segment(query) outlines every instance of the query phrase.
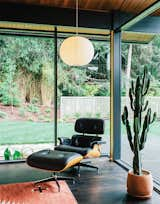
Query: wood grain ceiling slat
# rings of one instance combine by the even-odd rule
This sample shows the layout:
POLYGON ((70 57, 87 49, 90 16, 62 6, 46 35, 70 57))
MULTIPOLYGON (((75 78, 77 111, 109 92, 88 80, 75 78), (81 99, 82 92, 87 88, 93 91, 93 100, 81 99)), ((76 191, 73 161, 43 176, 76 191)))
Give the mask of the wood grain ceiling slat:
POLYGON ((113 10, 119 10, 121 6, 126 0, 118 0, 120 1, 114 0, 110 0, 111 2, 112 11, 113 10))
POLYGON ((153 13, 153 15, 160 16, 160 9, 159 9, 153 13))
POLYGON ((86 0, 86 2, 84 4, 84 9, 87 9, 90 3, 90 0, 86 0))
POLYGON ((105 0, 101 2, 101 5, 100 2, 98 8, 99 6, 99 10, 102 10, 107 11, 105 10, 109 11, 107 10, 112 10, 112 5, 111 4, 112 0, 106 0, 108 1, 105 0))
POLYGON ((125 0, 125 1, 121 7, 121 10, 124 11, 128 10, 128 12, 131 12, 133 9, 135 13, 135 8, 139 3, 141 0, 125 0))
POLYGON ((69 5, 69 0, 64 0, 64 4, 63 2, 64 7, 67 7, 68 3, 69 5))
MULTIPOLYGON (((70 0, 66 2, 66 6, 63 7, 76 8, 76 1, 74 0, 70 0)), ((62 1, 63 1, 64 0, 62 0, 62 1)))
POLYGON ((136 10, 141 10, 139 11, 143 10, 143 6, 146 1, 147 0, 141 0, 137 5, 136 7, 135 5, 135 10, 138 11, 136 10))
POLYGON ((155 0, 144 0, 146 1, 138 0, 126 0, 123 4, 120 10, 127 12, 126 11, 133 13, 139 13, 151 5, 155 2, 157 1, 155 0))
MULTIPOLYGON (((79 7, 80 9, 100 11, 105 11, 118 10, 122 11, 127 12, 138 14, 139 13, 158 0, 79 0, 79 7)), ((42 5, 58 7, 71 8, 75 9, 76 0, 0 0, 0 2, 7 2, 28 4, 37 5, 42 5)), ((159 15, 159 12, 156 12, 154 13, 159 15)))
MULTIPOLYGON (((85 9, 98 10, 106 11, 113 10, 118 10, 124 0, 100 0, 102 1, 94 0, 87 0, 85 5, 84 7, 85 9)), ((80 2, 83 0, 79 0, 80 2)))
POLYGON ((148 7, 157 1, 155 0, 146 0, 142 3, 139 3, 136 8, 136 12, 139 13, 144 10, 144 9, 148 7))
MULTIPOLYGON (((86 9, 90 8, 88 9, 93 10, 99 6, 99 1, 95 0, 92 0, 92 3, 91 0, 88 0, 85 6, 85 10, 86 9)), ((81 2, 81 0, 78 1, 81 2)), ((81 8, 82 8, 82 7, 81 6, 81 8)))
MULTIPOLYGON (((100 10, 105 7, 104 4, 105 4, 106 0, 102 0, 99 2, 98 9, 99 10, 100 10)), ((107 8, 107 9, 108 9, 109 8, 107 8)), ((106 9, 106 8, 105 8, 105 9, 106 9)))
MULTIPOLYGON (((42 0, 42 4, 52 5, 53 6, 56 5, 57 7, 65 7, 65 4, 66 4, 66 7, 67 5, 65 0, 57 0, 54 2, 50 0, 46 0, 44 1, 44 0, 42 0), (46 2, 47 1, 47 2, 46 2)), ((68 1, 68 3, 71 3, 71 1, 68 1)))
MULTIPOLYGON (((79 0, 78 3, 79 5, 78 6, 79 8, 83 8, 86 2, 86 0, 79 0)), ((76 0, 74 0, 74 4, 76 8, 76 0)))

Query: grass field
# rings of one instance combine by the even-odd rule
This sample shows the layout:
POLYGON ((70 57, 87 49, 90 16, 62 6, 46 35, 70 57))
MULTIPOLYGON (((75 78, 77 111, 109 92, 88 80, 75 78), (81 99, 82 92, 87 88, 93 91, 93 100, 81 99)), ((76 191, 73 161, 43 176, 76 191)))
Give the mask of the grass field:
MULTIPOLYGON (((45 143, 49 143, 54 141, 54 123, 50 122, 33 122, 25 121, 27 122, 21 121, 16 121, 18 122, 12 121, 2 121, 4 122, 0 122, 0 143, 1 145, 8 144, 28 144, 45 143)), ((63 122, 65 123, 58 123, 58 136, 67 137, 71 137, 74 133, 74 125, 73 123, 69 123, 63 122)), ((160 128, 160 124, 159 122, 155 122, 150 129, 150 135, 155 136, 159 136, 160 128)), ((105 135, 109 136, 109 121, 106 121, 105 135)), ((122 134, 126 134, 125 132, 125 128, 122 124, 122 134)))
MULTIPOLYGON (((2 121, 4 122, 0 122, 0 143, 1 145, 8 144, 28 144, 45 143, 49 143, 54 141, 54 123, 52 122, 35 122, 25 121, 27 122, 21 121, 16 121, 18 122, 12 121, 2 121)), ((74 123, 58 123, 58 136, 67 137, 71 137, 74 133, 74 123)), ((106 128, 108 132, 109 127, 109 123, 106 128)))

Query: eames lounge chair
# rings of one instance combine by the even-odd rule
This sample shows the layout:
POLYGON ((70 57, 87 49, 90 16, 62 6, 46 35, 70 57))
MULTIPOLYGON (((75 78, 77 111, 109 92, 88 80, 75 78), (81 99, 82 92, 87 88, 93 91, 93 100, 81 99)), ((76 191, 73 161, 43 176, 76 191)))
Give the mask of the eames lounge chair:
POLYGON ((100 157, 101 153, 100 151, 101 147, 101 144, 105 144, 104 140, 103 142, 101 137, 97 135, 102 135, 104 132, 104 121, 103 119, 89 118, 81 118, 76 120, 75 125, 75 131, 81 134, 77 134, 73 135, 71 139, 70 138, 62 137, 58 138, 60 142, 60 145, 55 147, 55 150, 61 151, 72 152, 77 153, 83 156, 83 161, 78 163, 77 165, 79 166, 78 170, 78 174, 80 177, 80 166, 88 167, 93 168, 94 168, 98 170, 100 169, 96 166, 91 165, 84 161, 84 159, 91 158, 95 158, 100 157))

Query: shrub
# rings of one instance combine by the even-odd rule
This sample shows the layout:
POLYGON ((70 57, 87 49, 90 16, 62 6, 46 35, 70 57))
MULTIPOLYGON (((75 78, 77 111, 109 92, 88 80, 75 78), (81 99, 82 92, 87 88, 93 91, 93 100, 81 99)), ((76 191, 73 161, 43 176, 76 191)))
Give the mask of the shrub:
POLYGON ((27 111, 31 112, 32 113, 39 113, 40 111, 40 110, 37 106, 33 104, 29 104, 27 107, 27 111))
POLYGON ((20 102, 18 98, 12 98, 10 95, 6 94, 0 97, 0 101, 1 101, 3 105, 8 106, 12 106, 10 105, 15 106, 19 106, 20 104, 20 102))
POLYGON ((44 118, 44 122, 51 122, 52 121, 50 117, 46 117, 46 115, 44 118))
POLYGON ((50 108, 46 108, 45 111, 46 113, 50 113, 51 111, 51 109, 50 108))
POLYGON ((75 118, 80 118, 80 116, 81 114, 77 112, 74 114, 75 118))
POLYGON ((7 118, 7 113, 6 113, 2 111, 0 111, 0 118, 7 118))
POLYGON ((25 107, 24 109, 23 107, 19 109, 19 116, 24 117, 25 117, 25 112, 26 114, 25 107))
POLYGON ((33 122, 34 120, 34 118, 30 117, 29 116, 28 121, 33 122))
POLYGON ((70 115, 65 114, 63 120, 64 121, 69 122, 67 121, 71 118, 70 115))
POLYGON ((43 121, 45 120, 45 116, 44 115, 40 115, 38 118, 38 120, 43 121))
POLYGON ((92 117, 92 113, 88 112, 86 113, 86 117, 91 118, 92 117))
POLYGON ((3 82, 2 82, 0 86, 0 101, 1 101, 3 105, 10 106, 10 105, 15 106, 19 106, 20 104, 20 100, 18 96, 19 95, 18 93, 18 89, 17 85, 13 82, 13 84, 9 84, 11 83, 9 82, 7 80, 3 82))
POLYGON ((108 84, 105 84, 105 86, 100 86, 94 95, 95 96, 109 96, 110 94, 110 89, 108 84))
POLYGON ((96 118, 100 118, 101 117, 101 113, 96 113, 95 116, 96 118))
POLYGON ((35 97, 31 99, 31 104, 37 104, 39 102, 38 98, 35 98, 35 97))

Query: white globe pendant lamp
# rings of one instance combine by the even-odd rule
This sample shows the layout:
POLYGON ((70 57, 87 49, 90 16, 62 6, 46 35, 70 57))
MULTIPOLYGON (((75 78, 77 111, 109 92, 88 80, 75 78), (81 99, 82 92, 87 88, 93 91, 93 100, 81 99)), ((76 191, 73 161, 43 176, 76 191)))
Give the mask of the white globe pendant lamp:
POLYGON ((76 0, 76 35, 68 38, 63 41, 60 47, 60 56, 64 63, 71 66, 82 66, 86 65, 93 59, 94 55, 94 49, 93 45, 90 40, 89 40, 86 38, 78 35, 78 0, 76 0))
POLYGON ((80 36, 73 36, 64 40, 61 45, 60 50, 60 56, 63 61, 67 64, 71 66, 82 66, 88 64, 92 59, 94 55, 94 48, 92 44, 87 38, 80 36))

